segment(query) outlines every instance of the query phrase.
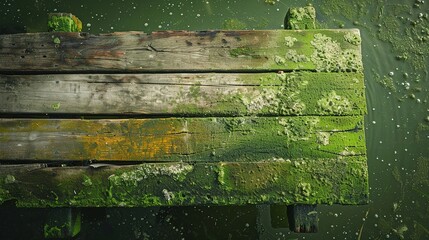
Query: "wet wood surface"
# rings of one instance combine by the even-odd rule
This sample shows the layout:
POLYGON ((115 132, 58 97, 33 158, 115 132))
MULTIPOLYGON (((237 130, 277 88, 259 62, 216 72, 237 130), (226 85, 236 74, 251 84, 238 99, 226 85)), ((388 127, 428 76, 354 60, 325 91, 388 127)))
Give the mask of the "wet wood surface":
POLYGON ((365 142, 361 117, 280 117, 198 118, 125 119, 110 120, 106 119, 97 120, 63 119, 0 119, 0 160, 41 161, 80 161, 84 160, 103 161, 171 161, 175 160, 188 161, 258 161, 263 158, 276 158, 281 157, 290 159, 301 158, 317 158, 360 155, 365 155, 365 142))
MULTIPOLYGON (((323 52, 336 51, 342 52, 346 51, 347 57, 357 63, 357 68, 362 67, 360 45, 353 42, 346 41, 348 34, 353 34, 360 40, 359 31, 355 29, 347 30, 311 30, 301 31, 297 30, 235 31, 203 31, 199 32, 173 31, 156 32, 149 34, 138 32, 124 32, 95 35, 87 33, 39 33, 4 35, 0 35, 0 72, 141 72, 166 72, 170 71, 189 72, 202 71, 206 72, 219 71, 250 71, 273 70, 317 70, 317 64, 312 56, 315 52, 316 47, 313 41, 316 36, 326 36, 331 44, 321 45, 323 52)), ((343 70, 355 70, 353 65, 346 65, 343 70)))
POLYGON ((245 73, 155 74, 68 74, 34 75, 0 75, 0 113, 27 113, 74 114, 78 115, 91 114, 108 114, 121 115, 128 114, 159 115, 189 115, 202 116, 206 115, 221 116, 266 115, 359 115, 365 112, 364 85, 363 75, 359 73, 322 73, 303 72, 299 73, 245 73), (333 91, 350 103, 350 111, 333 113, 320 110, 319 102, 333 91), (301 108, 293 110, 294 105, 304 104, 301 108))
POLYGON ((366 111, 359 30, 321 30, 293 31, 276 30, 256 31, 168 31, 151 33, 127 32, 95 35, 86 33, 41 33, 0 35, 0 182, 0 202, 13 201, 15 205, 23 207, 92 207, 192 205, 199 204, 223 205, 250 204, 316 204, 320 203, 365 204, 368 200, 368 179, 363 116, 366 111))
POLYGON ((248 163, 195 163, 191 164, 175 162, 165 163, 148 163, 137 165, 107 166, 99 168, 94 168, 90 166, 62 167, 51 167, 34 170, 30 172, 7 169, 0 165, 0 204, 6 201, 14 201, 18 207, 135 207, 208 204, 217 205, 268 204, 274 203, 293 204, 291 203, 312 204, 320 203, 361 204, 367 203, 368 188, 366 159, 362 157, 352 157, 346 161, 339 159, 298 160, 294 161, 282 159, 268 159, 264 161, 248 163))

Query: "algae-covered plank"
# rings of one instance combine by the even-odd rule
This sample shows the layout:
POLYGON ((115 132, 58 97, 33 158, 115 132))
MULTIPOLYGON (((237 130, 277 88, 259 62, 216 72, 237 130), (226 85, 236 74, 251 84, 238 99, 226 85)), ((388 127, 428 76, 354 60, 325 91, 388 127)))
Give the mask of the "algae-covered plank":
POLYGON ((28 71, 33 72, 144 72, 153 71, 157 72, 174 71, 228 71, 293 70, 340 71, 362 71, 360 40, 359 29, 323 30, 314 29, 305 31, 293 30, 233 31, 203 31, 199 32, 173 31, 156 32, 149 34, 138 32, 124 32, 96 35, 85 33, 35 33, 4 35, 0 35, 0 72, 28 71))
POLYGON ((344 116, 340 117, 328 116, 299 116, 295 117, 254 117, 218 118, 186 118, 86 120, 76 119, 0 119, 0 160, 102 160, 125 161, 131 160, 138 161, 170 161, 174 160, 193 161, 256 161, 263 158, 280 157, 293 159, 298 158, 318 158, 342 156, 365 155, 365 142, 361 116, 344 116))
POLYGON ((216 73, 184 74, 70 74, 36 75, 0 75, 0 112, 4 113, 107 114, 184 115, 209 115, 214 116, 263 115, 362 115, 365 111, 364 85, 363 73, 326 73, 300 72, 298 73, 246 73, 238 74, 216 73))
POLYGON ((355 156, 346 160, 334 158, 312 160, 308 159, 292 161, 283 159, 267 159, 263 162, 237 163, 150 163, 138 165, 118 166, 108 166, 100 168, 84 167, 68 167, 44 168, 30 172, 14 170, 4 171, 0 165, 0 203, 10 200, 20 207, 111 207, 115 206, 134 207, 207 204, 217 205, 266 204, 278 203, 285 204, 365 204, 368 200, 367 164, 364 157, 355 156))

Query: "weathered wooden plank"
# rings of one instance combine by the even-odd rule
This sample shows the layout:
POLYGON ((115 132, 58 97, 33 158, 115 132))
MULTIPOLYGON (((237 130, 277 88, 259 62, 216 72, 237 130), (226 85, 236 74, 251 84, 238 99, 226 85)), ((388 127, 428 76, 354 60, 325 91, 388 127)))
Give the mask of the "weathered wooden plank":
POLYGON ((339 159, 298 160, 268 159, 263 162, 239 163, 150 163, 139 165, 117 166, 109 166, 95 169, 90 167, 70 167, 44 168, 30 172, 3 170, 0 164, 0 204, 6 201, 14 201, 18 207, 95 207, 124 206, 129 207, 144 206, 187 205, 204 204, 217 205, 262 204, 280 203, 285 204, 314 204, 318 203, 363 204, 367 203, 368 198, 367 166, 365 157, 352 157, 346 161, 339 159))
POLYGON ((183 118, 92 120, 68 119, 0 119, 0 160, 104 160, 125 161, 129 160, 140 161, 170 161, 174 160, 191 161, 254 161, 266 158, 319 158, 365 154, 365 142, 361 116, 326 117, 312 116, 302 116, 298 117, 247 117, 225 118, 183 118))
POLYGON ((324 73, 302 72, 300 73, 274 73, 240 74, 211 73, 197 74, 130 74, 78 75, 70 74, 48 75, 0 75, 0 113, 47 113, 88 114, 133 114, 176 115, 210 115, 214 116, 241 115, 362 115, 365 111, 364 82, 362 73, 324 73))
POLYGON ((358 29, 324 30, 308 30, 304 31, 294 30, 234 31, 209 31, 197 32, 173 31, 155 32, 151 34, 147 34, 140 32, 124 32, 108 34, 94 35, 86 33, 37 33, 6 35, 0 35, 0 72, 14 72, 18 71, 45 72, 79 71, 98 72, 141 72, 154 71, 158 72, 173 71, 243 71, 266 70, 302 70, 333 71, 362 71, 360 43, 360 34, 358 29))

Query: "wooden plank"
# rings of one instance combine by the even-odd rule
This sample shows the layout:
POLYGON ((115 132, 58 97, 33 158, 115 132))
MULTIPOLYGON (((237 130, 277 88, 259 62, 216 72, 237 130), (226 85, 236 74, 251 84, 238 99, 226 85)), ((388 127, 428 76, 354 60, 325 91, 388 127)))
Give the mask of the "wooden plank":
POLYGON ((254 161, 266 158, 319 158, 356 155, 365 155, 365 142, 361 116, 331 117, 308 116, 304 117, 249 117, 227 118, 184 118, 91 120, 69 119, 0 119, 0 160, 68 160, 79 161, 83 160, 140 161, 170 161, 174 160, 191 161, 254 161))
POLYGON ((365 111, 364 84, 363 73, 324 73, 302 72, 300 73, 265 73, 243 74, 208 73, 194 74, 96 74, 22 75, 0 75, 0 113, 103 114, 191 115, 233 116, 242 115, 362 115, 365 111), (330 100, 326 99, 334 93, 330 100), (322 104, 331 101, 331 104, 322 104), (339 101, 335 96, 341 97, 339 101))
POLYGON ((233 31, 205 31, 199 32, 173 31, 155 32, 151 34, 147 34, 140 32, 125 32, 96 35, 85 33, 33 33, 6 35, 0 35, 0 72, 64 72, 144 72, 153 71, 157 72, 176 71, 180 72, 195 71, 228 71, 285 70, 349 71, 362 71, 360 40, 359 29, 324 30, 309 30, 303 31, 293 30, 233 31))
POLYGON ((0 204, 6 201, 14 202, 18 207, 111 207, 116 206, 137 207, 175 205, 193 205, 200 204, 223 205, 260 204, 282 203, 287 205, 292 204, 332 204, 336 203, 345 204, 364 204, 368 202, 368 187, 366 158, 356 156, 347 160, 334 158, 333 159, 301 160, 267 159, 263 162, 237 163, 150 163, 138 165, 118 166, 109 166, 95 169, 90 167, 63 167, 39 169, 31 172, 19 171, 3 171, 0 164, 0 204))

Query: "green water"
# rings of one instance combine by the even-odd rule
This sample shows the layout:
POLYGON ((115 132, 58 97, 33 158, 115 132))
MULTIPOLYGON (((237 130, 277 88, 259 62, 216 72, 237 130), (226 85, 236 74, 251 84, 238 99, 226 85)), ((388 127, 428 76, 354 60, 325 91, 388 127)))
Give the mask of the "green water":
MULTIPOLYGON (((366 120, 366 130, 370 184, 370 204, 363 206, 317 206, 320 215, 319 234, 296 234, 289 231, 284 220, 286 212, 280 207, 271 209, 267 206, 159 208, 133 209, 95 209, 85 212, 80 239, 291 239, 429 239, 429 118, 429 77, 427 67, 429 63, 429 1, 403 0, 323 0, 311 2, 316 8, 321 28, 360 28, 362 35, 368 109, 366 120)), ((46 31, 47 12, 73 12, 84 22, 84 30, 93 33, 104 33, 118 31, 198 30, 217 29, 282 29, 284 15, 289 7, 304 5, 308 2, 282 0, 270 5, 261 0, 228 0, 136 1, 82 0, 68 1, 62 0, 50 1, 0 0, 0 33, 46 31)), ((42 235, 38 227, 45 211, 39 209, 23 210, 3 208, 0 212, 2 219, 0 226, 0 239, 39 239, 42 235)))

